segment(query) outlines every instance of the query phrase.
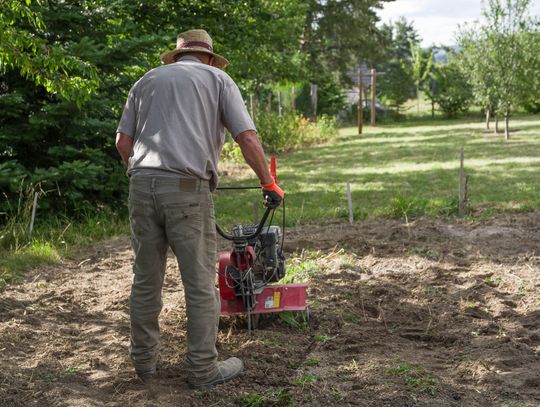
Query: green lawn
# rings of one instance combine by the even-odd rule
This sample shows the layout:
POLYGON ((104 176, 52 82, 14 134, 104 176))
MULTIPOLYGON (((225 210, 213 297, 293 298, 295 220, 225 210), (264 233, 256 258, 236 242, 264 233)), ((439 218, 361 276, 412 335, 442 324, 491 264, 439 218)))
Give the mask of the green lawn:
MULTIPOLYGON (((322 219, 347 217, 346 182, 351 182, 355 217, 378 216, 454 215, 457 205, 459 157, 460 147, 465 148, 465 169, 469 177, 469 198, 471 213, 475 215, 486 215, 495 211, 523 211, 540 209, 540 117, 523 117, 511 120, 512 133, 510 142, 505 142, 503 136, 484 132, 484 123, 459 120, 422 122, 366 127, 363 135, 357 135, 355 127, 342 129, 337 140, 329 144, 312 147, 278 157, 278 177, 287 195, 287 221, 289 225, 317 222, 322 219)), ((218 221, 226 224, 253 218, 253 203, 259 200, 259 191, 241 192, 221 191, 216 196, 216 209, 218 221)), ((221 185, 256 184, 254 178, 240 182, 224 178, 221 185)))
MULTIPOLYGON (((319 222, 326 219, 347 218, 346 181, 351 182, 355 219, 371 216, 411 217, 420 216, 453 216, 457 208, 459 151, 464 146, 466 172, 470 176, 469 187, 470 209, 471 216, 487 216, 498 211, 528 211, 540 209, 540 118, 527 117, 512 120, 512 140, 505 142, 503 136, 483 132, 483 123, 460 120, 449 121, 421 119, 404 123, 365 128, 365 134, 358 136, 355 128, 342 129, 338 138, 331 143, 307 148, 278 157, 278 178, 286 193, 286 212, 287 225, 319 222)), ((32 242, 17 241, 18 235, 25 237, 26 220, 17 228, 4 228, 0 233, 13 233, 13 251, 0 253, 0 289, 5 282, 12 281, 29 268, 41 263, 54 263, 74 249, 117 234, 129 234, 126 217, 108 213, 100 213, 76 224, 62 218, 50 220, 37 228, 32 242)), ((260 190, 238 191, 218 191, 215 195, 217 222, 227 227, 233 224, 252 222, 255 204, 261 205, 262 200, 260 190)), ((232 176, 222 177, 221 186, 242 185, 258 185, 251 172, 232 167, 232 176)), ((282 214, 278 212, 274 223, 280 223, 282 214)))

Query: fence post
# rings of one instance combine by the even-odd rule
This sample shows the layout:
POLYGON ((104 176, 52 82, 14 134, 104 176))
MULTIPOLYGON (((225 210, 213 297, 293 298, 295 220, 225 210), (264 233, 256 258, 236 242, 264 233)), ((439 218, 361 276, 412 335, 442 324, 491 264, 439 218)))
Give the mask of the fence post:
POLYGON ((318 86, 315 84, 311 84, 310 92, 312 108, 313 116, 313 120, 316 121, 317 119, 317 101, 318 103, 317 96, 318 86))
POLYGON ((350 183, 351 182, 347 181, 346 186, 346 190, 348 203, 349 219, 349 223, 352 225, 354 221, 353 210, 352 201, 352 197, 350 183))
POLYGON ((376 121, 376 71, 375 69, 371 69, 371 125, 375 127, 376 121))
POLYGON ((29 239, 31 239, 33 231, 35 219, 36 212, 37 208, 37 204, 39 193, 40 192, 35 192, 34 195, 32 210, 31 217, 31 221, 29 227, 29 239))
POLYGON ((465 175, 464 166, 464 149, 462 146, 460 153, 460 161, 459 182, 459 186, 458 209, 458 217, 464 217, 467 212, 468 190, 468 176, 465 175))
POLYGON ((362 134, 363 126, 363 88, 362 79, 363 81, 361 68, 359 68, 358 71, 358 89, 359 93, 358 97, 357 120, 358 130, 358 134, 361 135, 362 134))

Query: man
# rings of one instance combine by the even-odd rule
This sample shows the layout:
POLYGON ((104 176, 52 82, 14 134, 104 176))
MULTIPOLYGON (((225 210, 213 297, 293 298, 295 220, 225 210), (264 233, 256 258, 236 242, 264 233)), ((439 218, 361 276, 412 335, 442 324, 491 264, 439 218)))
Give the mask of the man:
POLYGON ((278 207, 284 194, 272 179, 253 122, 248 114, 237 86, 223 70, 229 61, 213 52, 211 37, 203 30, 191 30, 178 35, 176 49, 160 56, 165 65, 147 72, 131 89, 117 131, 116 147, 127 167, 130 182, 128 203, 134 253, 133 280, 130 302, 131 336, 130 353, 137 374, 144 383, 155 377, 159 351, 159 330, 158 317, 162 308, 161 293, 166 263, 166 255, 169 245, 177 258, 185 291, 187 318, 187 354, 188 384, 195 388, 211 386, 235 378, 243 369, 242 361, 234 357, 222 362, 217 361, 216 339, 220 308, 215 282, 216 240, 212 194, 218 182, 217 165, 224 139, 224 126, 228 129, 234 140, 238 143, 245 158, 260 180, 267 207, 278 207))

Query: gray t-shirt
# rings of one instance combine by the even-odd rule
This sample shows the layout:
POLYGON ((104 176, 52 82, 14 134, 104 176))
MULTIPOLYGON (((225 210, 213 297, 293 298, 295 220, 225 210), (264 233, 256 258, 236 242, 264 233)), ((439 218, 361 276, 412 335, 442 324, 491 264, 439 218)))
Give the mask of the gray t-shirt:
POLYGON ((217 166, 224 140, 226 126, 234 140, 241 133, 247 130, 255 130, 254 124, 248 113, 238 88, 230 76, 220 69, 203 64, 194 56, 185 56, 175 63, 159 67, 150 71, 137 81, 130 91, 117 131, 134 138, 133 152, 129 159, 127 172, 131 176, 146 175, 178 176, 199 178, 210 181, 211 190, 215 189, 218 181, 217 166))

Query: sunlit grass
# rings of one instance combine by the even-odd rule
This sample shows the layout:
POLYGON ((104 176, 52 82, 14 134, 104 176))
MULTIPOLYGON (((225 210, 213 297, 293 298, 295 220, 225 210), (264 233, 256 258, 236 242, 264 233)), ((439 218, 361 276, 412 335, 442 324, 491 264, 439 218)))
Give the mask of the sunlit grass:
POLYGON ((46 264, 53 264, 59 262, 61 257, 57 249, 49 242, 34 240, 25 247, 11 252, 6 256, 0 257, 0 286, 14 281, 25 271, 39 265, 46 264))
POLYGON ((76 221, 71 220, 65 217, 52 217, 40 218, 38 213, 38 218, 31 238, 28 232, 27 216, 23 216, 19 219, 13 219, 7 226, 0 230, 0 286, 15 281, 25 272, 35 267, 45 264, 54 264, 64 257, 72 255, 75 251, 87 245, 114 236, 129 234, 129 226, 127 215, 121 216, 111 212, 102 212, 86 216, 76 221))
MULTIPOLYGON (((505 142, 503 136, 484 131, 484 124, 470 119, 410 121, 403 123, 364 128, 364 134, 359 136, 355 127, 341 129, 339 137, 334 142, 287 154, 278 157, 278 178, 286 193, 287 225, 318 222, 325 219, 348 218, 345 188, 347 182, 351 183, 355 219, 371 216, 403 217, 453 215, 457 207, 459 159, 461 147, 465 152, 465 170, 469 178, 469 199, 471 214, 492 213, 503 211, 528 211, 540 209, 540 117, 521 117, 511 120, 511 141, 505 142)), ((216 195, 217 219, 225 225, 253 219, 253 204, 260 201, 260 191, 222 191, 216 195)), ((243 185, 256 184, 255 177, 238 182, 243 185)), ((233 179, 224 177, 221 183, 229 185, 237 183, 233 179)))

